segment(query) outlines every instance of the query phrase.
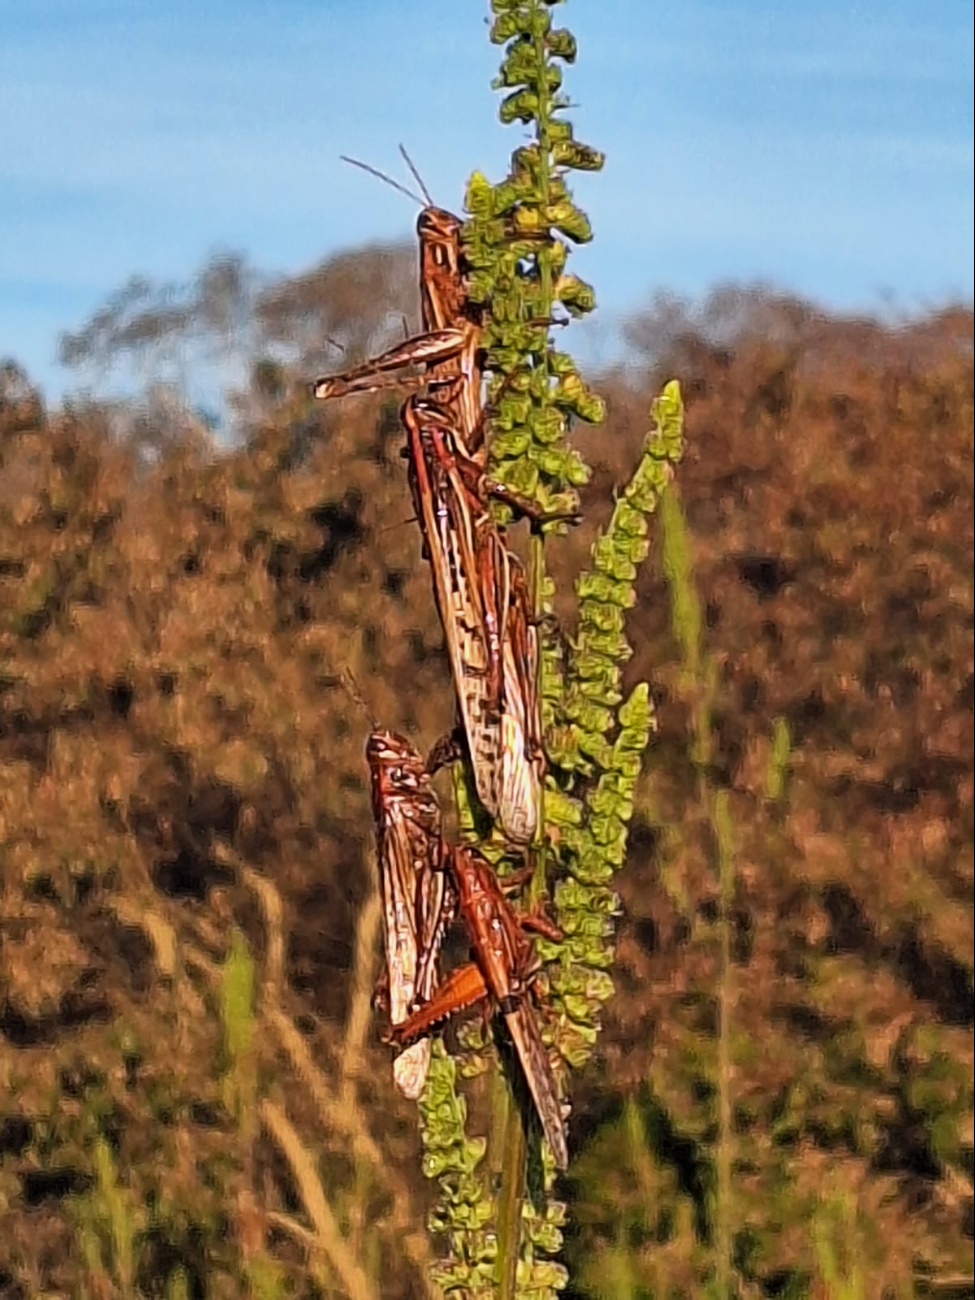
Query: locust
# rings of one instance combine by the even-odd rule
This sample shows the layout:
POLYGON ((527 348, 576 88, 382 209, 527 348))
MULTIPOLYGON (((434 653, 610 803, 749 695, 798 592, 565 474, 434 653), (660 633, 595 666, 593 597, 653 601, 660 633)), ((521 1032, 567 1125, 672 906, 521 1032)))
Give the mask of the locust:
MULTIPOLYGON (((474 960, 454 971, 437 987, 436 993, 390 1031, 389 1041, 403 1048, 454 1014, 479 1003, 495 1003, 502 1016, 515 1049, 544 1134, 560 1170, 568 1166, 567 1140, 558 1084, 541 1035, 529 991, 539 967, 539 959, 526 932, 532 930, 558 940, 560 932, 541 914, 517 914, 509 903, 490 864, 465 844, 458 844, 446 853, 443 862, 449 871, 459 913, 467 929, 474 960)), ((432 952, 421 963, 421 974, 433 959, 432 952)))
MULTIPOLYGON (((369 165, 346 158, 422 203, 417 225, 420 254, 420 290, 424 332, 364 363, 315 382, 314 394, 324 400, 404 382, 394 372, 422 363, 426 373, 408 385, 420 389, 402 407, 414 500, 433 574, 435 597, 442 622, 479 799, 511 844, 530 844, 537 829, 543 759, 537 684, 538 643, 521 562, 509 551, 486 506, 492 497, 537 520, 546 517, 532 504, 485 474, 482 442, 485 412, 481 405, 483 308, 469 300, 459 217, 434 205, 409 157, 400 147, 426 202, 369 165)), ((435 747, 431 760, 434 766, 459 756, 454 737, 449 737, 435 747)), ((547 518, 578 518, 569 512, 547 518)))
MULTIPOLYGON (((378 837, 384 910, 390 1030, 388 1040, 400 1048, 393 1064, 394 1079, 401 1092, 414 1100, 421 1094, 430 1062, 430 1030, 454 1013, 493 998, 504 1018, 544 1132, 561 1169, 567 1165, 567 1149, 558 1088, 527 992, 540 965, 526 930, 558 940, 560 932, 541 914, 515 914, 487 861, 465 845, 448 846, 442 838, 440 810, 423 759, 406 739, 389 730, 373 729, 365 749, 372 779, 373 811, 378 837), (465 922, 475 958, 438 985, 438 961, 444 932, 458 911, 465 922)), ((510 887, 519 884, 524 872, 505 881, 510 887)))
MULTIPOLYGON (((449 916, 440 810, 424 761, 409 742, 395 732, 374 728, 367 741, 366 754, 371 776, 373 817, 376 830, 383 905, 387 995, 391 1025, 395 1027, 406 1020, 415 1002, 430 998, 437 978, 437 956, 449 916)), ((402 1051, 393 1062, 394 1083, 405 1096, 415 1100, 422 1093, 429 1065, 431 1046, 428 1038, 420 1038, 402 1051)))
POLYGON ((446 407, 470 450, 475 450, 482 439, 484 419, 481 407, 483 306, 470 301, 467 290, 467 268, 461 245, 461 218, 434 203, 402 145, 400 149, 424 195, 422 200, 388 176, 355 159, 345 158, 422 204, 416 226, 419 250, 422 333, 342 373, 317 379, 313 386, 314 396, 324 399, 377 390, 391 384, 426 387, 446 407), (394 372, 422 364, 426 371, 419 381, 405 381, 394 372))
MULTIPOLYGON (((419 252, 422 332, 370 359, 334 375, 318 378, 313 384, 314 397, 326 399, 373 391, 392 385, 422 388, 445 407, 468 452, 480 451, 487 417, 482 402, 485 356, 482 341, 487 307, 470 299, 468 291, 468 268, 461 242, 462 219, 434 203, 402 144, 399 149, 424 195, 422 199, 384 173, 360 161, 342 156, 344 160, 370 173, 422 205, 416 224, 419 252), (405 379, 395 372, 422 364, 425 373, 417 379, 405 379)), ((526 246, 548 237, 519 231, 510 238, 526 246)), ((547 319, 531 322, 539 326, 563 323, 547 319)))

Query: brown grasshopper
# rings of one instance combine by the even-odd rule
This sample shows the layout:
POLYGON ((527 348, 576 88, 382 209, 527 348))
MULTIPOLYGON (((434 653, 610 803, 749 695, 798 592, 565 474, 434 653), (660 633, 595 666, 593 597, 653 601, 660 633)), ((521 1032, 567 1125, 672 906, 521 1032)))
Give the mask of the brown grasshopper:
MULTIPOLYGON (((444 850, 440 811, 424 762, 407 740, 393 732, 374 728, 367 741, 366 753, 371 775, 373 813, 377 836, 384 917, 387 992, 390 1020, 394 1028, 407 1018, 415 1002, 430 998, 435 984, 437 955, 449 914, 445 902, 444 850)), ((430 1059, 430 1041, 424 1038, 412 1043, 394 1060, 393 1073, 398 1090, 413 1100, 423 1091, 430 1059)))
MULTIPOLYGON (((422 363, 426 372, 419 381, 404 381, 433 391, 447 410, 470 450, 476 449, 484 433, 481 407, 482 361, 480 342, 483 325, 483 308, 469 300, 466 281, 467 271, 460 242, 461 219, 433 203, 403 146, 399 148, 425 196, 416 225, 420 256, 420 285, 422 333, 342 373, 316 380, 313 387, 315 397, 327 399, 404 383, 394 372, 422 363)), ((418 197, 381 172, 354 159, 344 158, 421 203, 418 197)))
MULTIPOLYGON (((540 516, 534 504, 489 479, 463 446, 444 409, 430 399, 413 394, 404 404, 402 418, 408 435, 407 452, 412 490, 433 574, 435 597, 445 633, 463 728, 470 753, 478 797, 509 841, 520 846, 530 843, 537 828, 543 758, 536 678, 538 652, 536 628, 531 614, 523 569, 486 506, 492 494, 535 518, 540 516)), ((456 756, 450 741, 434 749, 432 766, 456 756)))
MULTIPOLYGON (((422 320, 425 332, 358 366, 315 382, 315 396, 332 398, 403 382, 393 373, 409 365, 424 363, 426 374, 412 383, 430 396, 415 395, 403 408, 415 501, 433 571, 436 599, 443 624, 480 801, 513 843, 529 844, 537 827, 542 749, 536 678, 538 647, 522 567, 504 544, 486 509, 490 495, 538 519, 538 509, 484 475, 482 443, 485 413, 481 405, 483 308, 469 301, 460 235, 461 220, 433 203, 403 146, 400 150, 427 200, 418 218, 422 320), (420 456, 419 426, 443 428, 426 465, 420 456)), ((457 752, 449 742, 434 749, 435 763, 449 761, 457 752)), ((419 201, 395 181, 363 163, 346 159, 419 201)))
MULTIPOLYGON (((471 941, 475 961, 452 972, 440 985, 435 994, 391 1030, 390 1041, 401 1046, 409 1044, 448 1017, 479 1002, 493 1001, 501 1012, 516 1051, 544 1133, 560 1170, 568 1166, 568 1152, 558 1085, 527 993, 540 964, 525 930, 534 930, 556 940, 561 934, 546 918, 533 914, 516 914, 506 898, 491 866, 469 848, 459 844, 445 854, 444 862, 450 871, 456 902, 471 941)), ((433 954, 425 954, 420 966, 423 978, 433 954)))
MULTIPOLYGON (((486 308, 468 298, 467 269, 460 238, 462 222, 458 216, 434 204, 402 144, 400 151, 425 196, 423 200, 377 169, 349 157, 343 160, 361 168, 422 204, 416 227, 420 256, 420 295, 423 332, 382 353, 340 373, 317 379, 312 386, 315 397, 326 399, 376 390, 392 385, 424 388, 442 405, 469 452, 478 452, 484 438, 485 414, 482 402, 484 352, 481 344, 486 308), (394 373, 422 363, 425 372, 419 379, 405 380, 394 373)), ((511 236, 524 244, 547 238, 522 232, 511 236)), ((546 326, 560 322, 542 320, 533 323, 546 326)))
MULTIPOLYGON (((557 940, 560 932, 545 918, 536 914, 515 915, 488 863, 463 845, 450 849, 442 840, 440 811, 422 759, 408 741, 392 732, 375 728, 369 737, 366 749, 372 780, 374 818, 379 842, 384 909, 391 1041, 401 1047, 392 1067, 398 1088, 413 1100, 421 1094, 430 1062, 429 1030, 455 1012, 493 997, 503 1014, 546 1135, 561 1169, 568 1163, 557 1085, 533 1013, 523 996, 539 967, 538 958, 524 932, 531 929, 557 940), (458 908, 466 923, 478 961, 459 969, 437 988, 437 963, 444 931, 458 908)), ((514 887, 526 872, 505 882, 514 887)))

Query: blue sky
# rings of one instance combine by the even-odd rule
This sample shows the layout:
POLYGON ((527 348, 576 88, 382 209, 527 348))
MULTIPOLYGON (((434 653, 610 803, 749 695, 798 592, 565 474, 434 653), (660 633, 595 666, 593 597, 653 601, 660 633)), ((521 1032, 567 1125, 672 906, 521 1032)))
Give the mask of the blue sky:
MULTIPOLYGON (((219 249, 240 249, 264 270, 294 273, 351 244, 410 235, 415 214, 407 200, 337 160, 345 152, 397 172, 397 143, 404 140, 438 202, 458 210, 466 177, 475 166, 499 178, 522 129, 500 127, 490 83, 500 52, 488 42, 482 0, 0 0, 0 356, 13 354, 54 397, 82 381, 56 364, 57 333, 78 327, 131 273, 181 280, 219 249)), ((971 0, 803 0, 680 0, 572 0, 559 11, 579 39, 580 61, 566 73, 577 136, 609 155, 604 173, 577 178, 575 195, 592 217, 597 240, 575 258, 576 270, 594 282, 601 303, 585 347, 594 358, 609 355, 620 320, 660 289, 699 295, 718 281, 763 279, 842 308, 914 310, 973 295, 973 14, 971 0)))

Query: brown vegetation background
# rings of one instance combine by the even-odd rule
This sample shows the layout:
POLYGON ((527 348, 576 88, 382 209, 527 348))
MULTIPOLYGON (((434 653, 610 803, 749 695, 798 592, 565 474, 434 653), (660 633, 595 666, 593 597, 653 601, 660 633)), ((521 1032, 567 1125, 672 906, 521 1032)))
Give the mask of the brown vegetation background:
MULTIPOLYGON (((137 282, 64 346, 71 361, 102 362, 220 344, 248 376, 234 399, 240 439, 223 446, 176 400, 148 387, 139 402, 83 403, 54 412, 12 362, 0 377, 0 1297, 427 1296, 428 1253, 414 1108, 396 1096, 370 1008, 379 920, 363 749, 369 721, 340 685, 350 668, 372 715, 427 747, 451 718, 450 679, 406 488, 395 397, 312 407, 300 383, 320 365, 325 334, 356 357, 399 328, 398 307, 413 311, 411 258, 391 249, 334 260, 299 280, 257 285, 236 262, 215 264, 174 297, 137 282), (253 1034, 234 1046, 226 970, 238 930, 255 962, 253 1034)), ((601 377, 609 423, 578 438, 597 471, 586 494, 587 522, 553 557, 563 589, 637 457, 659 382, 677 376, 687 404, 687 451, 678 479, 705 628, 713 732, 703 781, 728 792, 735 850, 732 1084, 735 1260, 741 1296, 836 1297, 972 1294, 972 526, 973 375, 971 310, 949 309, 899 327, 828 316, 777 294, 726 290, 696 310, 660 302, 630 327, 631 365, 601 377)), ((659 714, 624 873, 615 996, 595 1061, 575 1084, 567 1252, 574 1298, 703 1296, 713 1253, 718 896, 692 724, 702 691, 672 631, 671 598, 657 547, 632 614, 632 679, 650 679, 659 714)))

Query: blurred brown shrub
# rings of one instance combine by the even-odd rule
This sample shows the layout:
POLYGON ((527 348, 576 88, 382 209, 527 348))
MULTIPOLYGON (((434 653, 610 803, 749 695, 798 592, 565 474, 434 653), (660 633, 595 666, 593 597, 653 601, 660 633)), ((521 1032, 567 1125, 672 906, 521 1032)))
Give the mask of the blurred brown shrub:
MULTIPOLYGON (((401 464, 396 402, 367 397, 335 409, 312 408, 289 366, 260 352, 237 404, 247 436, 227 449, 180 407, 82 405, 52 414, 13 365, 0 381, 0 1295, 111 1293, 112 1262, 92 1265, 74 1206, 93 1196, 92 1144, 105 1134, 139 1215, 139 1286, 160 1297, 181 1271, 194 1294, 234 1297, 266 1244, 290 1278, 308 1277, 301 1242, 280 1216, 301 1217, 302 1197, 281 1150, 234 1120, 221 1097, 220 964, 239 925, 259 962, 259 1093, 279 1099, 313 1151, 343 1234, 382 1297, 423 1295, 424 1243, 411 1109, 393 1097, 385 1054, 361 1013, 373 978, 360 919, 376 893, 362 746, 369 722, 340 684, 351 669, 375 718, 430 745, 451 720, 449 679, 401 464), (282 979, 267 965, 283 941, 282 979)), ((556 577, 569 575, 639 450, 654 385, 675 374, 688 403, 687 455, 679 477, 716 679, 710 784, 729 791, 737 844, 735 919, 735 1074, 739 1271, 746 1294, 816 1295, 815 1208, 830 1177, 849 1201, 873 1296, 911 1274, 957 1274, 972 1236, 972 312, 953 308, 900 328, 828 317, 786 297, 724 290, 696 313, 666 302, 632 326, 641 365, 603 376, 611 422, 578 440, 595 465, 590 522, 556 554, 556 577), (776 718, 792 736, 786 795, 769 799, 766 784, 776 718)), ((666 587, 657 563, 632 614, 633 676, 652 680, 660 719, 623 889, 626 909, 609 1031, 575 1106, 574 1243, 594 1295, 624 1256, 649 1295, 697 1286, 708 1247, 708 1146, 713 1104, 715 878, 688 732, 695 696, 671 630, 666 587)), ((331 323, 355 349, 385 324, 352 331, 355 295, 331 323)), ((286 293, 264 288, 264 321, 286 335, 286 293)), ((294 317, 320 322, 303 281, 294 317)), ((333 1256, 312 1275, 334 1284, 333 1256)))

